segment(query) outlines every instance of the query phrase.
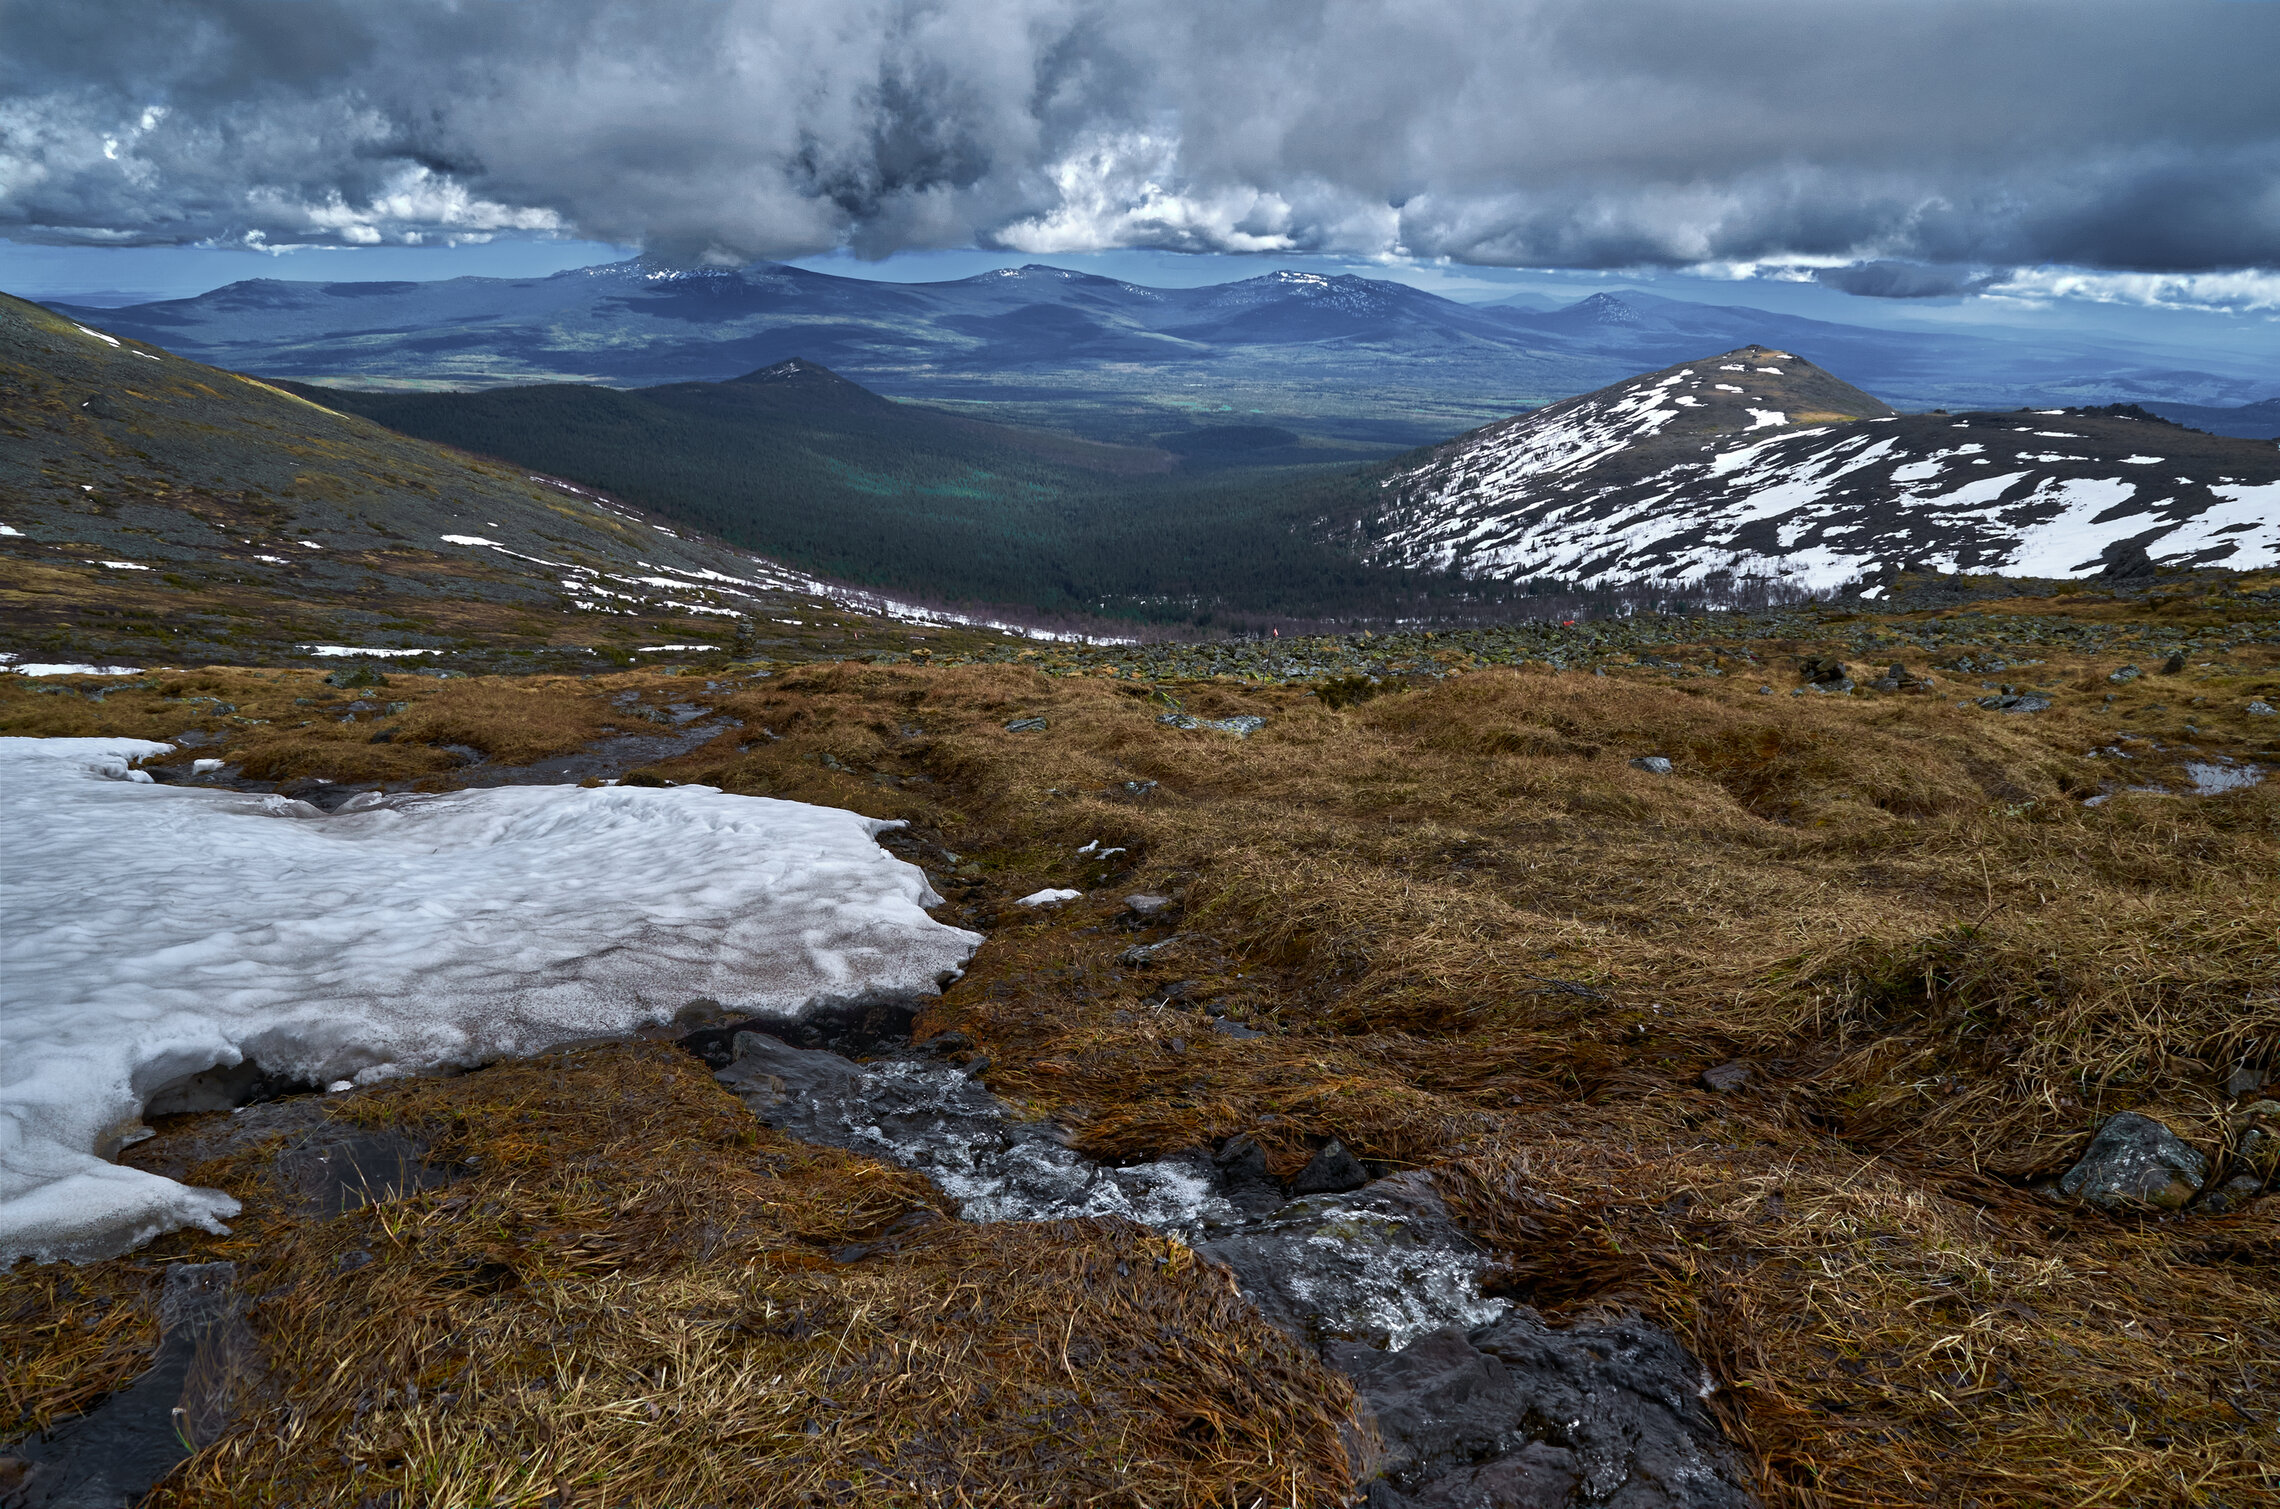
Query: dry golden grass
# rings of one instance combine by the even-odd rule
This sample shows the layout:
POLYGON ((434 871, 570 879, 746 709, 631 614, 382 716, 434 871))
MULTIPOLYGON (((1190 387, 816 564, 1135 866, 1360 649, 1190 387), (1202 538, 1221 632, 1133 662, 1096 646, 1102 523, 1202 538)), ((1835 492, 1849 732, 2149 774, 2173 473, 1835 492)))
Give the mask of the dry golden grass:
MULTIPOLYGON (((2238 709, 2280 659, 2259 649, 2107 705, 2111 664, 2043 649, 2053 709, 2012 719, 1934 695, 1792 699, 1780 657, 1827 647, 1783 642, 1721 680, 1480 670, 1335 709, 1302 688, 1044 675, 1021 667, 816 665, 699 694, 687 680, 637 675, 546 687, 450 683, 403 717, 427 738, 505 749, 530 708, 533 750, 588 736, 623 689, 717 706, 745 728, 655 773, 903 818, 960 856, 936 862, 955 915, 991 923, 991 942, 920 1030, 962 1029, 992 1058, 992 1088, 1063 1121, 1096 1156, 1150 1156, 1249 1131, 1287 1175, 1329 1135, 1382 1164, 1435 1167, 1519 1294, 1558 1314, 1635 1305, 1686 1335, 1721 1385, 1715 1401, 1773 1504, 2250 1504, 2280 1492, 2280 1452, 2264 1425, 2280 1341, 2280 1201, 2224 1217, 2108 1218, 2033 1193, 2113 1111, 2144 1109, 2221 1161, 2241 1126, 2217 1089, 2233 1064, 2280 1052, 2280 790, 2078 801, 2101 784, 2180 782, 2176 728, 2129 710, 2196 691, 2202 750, 2252 752, 2271 736, 2238 709), (1198 715, 1265 714, 1252 739, 1160 726, 1168 697, 1198 715), (1177 896, 1175 916, 1135 931, 1116 899, 1143 889, 1177 896), (1044 885, 1077 885, 1089 899, 1040 917, 1006 903, 1044 885), (1739 1057, 1754 1073, 1737 1095, 1697 1088, 1701 1068, 1739 1057), (2123 727, 2161 734, 2128 762, 2084 759, 2123 727), (1209 1029, 1205 1001, 1268 1034, 1239 1042, 1209 1029), (1154 965, 1120 964, 1126 946, 1178 937, 1154 965), (1074 852, 1094 838, 1126 852, 1106 862, 1074 852), (1675 762, 1668 778, 1629 766, 1647 753, 1675 762)), ((490 1422, 501 1437, 425 1452, 431 1407, 377 1414, 365 1474, 449 1463, 453 1494, 555 1492, 527 1462, 622 1476, 624 1500, 718 1485, 724 1502, 760 1501, 760 1476, 822 1486, 897 1460, 1010 1502, 1208 1502, 1213 1463, 1243 1461, 1240 1491, 1285 1500, 1265 1460, 1311 1473, 1299 1502, 1333 1501, 1338 1400, 1312 1365, 1235 1326, 1246 1362, 1210 1386, 1273 1429, 1180 1456, 1139 1403, 1115 1348, 1146 1307, 1209 1291, 1163 1246, 1164 1295, 1100 1299, 1107 1258, 1146 1237, 942 1225, 881 1266, 747 1268, 864 1338, 866 1365, 954 1392, 955 1376, 909 1350, 948 1343, 913 1299, 963 1266, 994 1315, 1077 1315, 1065 1382, 1084 1405, 976 1403, 949 1443, 897 1447, 869 1418, 820 1439, 725 1411, 702 1382, 670 1395, 601 1365, 490 1422), (662 1476, 673 1452, 769 1466, 735 1481, 662 1476), (1141 1464, 1123 1479, 1049 1477, 1103 1459, 1141 1464), (646 1437, 612 1413, 623 1399, 660 1402, 646 1437)), ((502 1234, 491 1262, 537 1264, 511 1304, 549 1303, 461 1345, 468 1367, 525 1380, 594 1353, 670 1360, 704 1277, 666 1256, 583 1271, 527 1235, 502 1234)), ((675 1253, 720 1207, 579 1204, 545 1162, 528 1196, 675 1253)), ((295 1234, 292 1272, 313 1274, 351 1230, 400 1219, 457 1263, 477 1252, 455 1221, 423 1224, 467 1187, 295 1234)), ((157 731, 122 695, 64 712, 0 688, 10 731, 157 731)), ((40 1344, 88 1379, 117 1376, 119 1349, 51 1326, 40 1344)), ((371 1276, 443 1346, 452 1310, 422 1311, 414 1259, 371 1276)), ((273 730, 279 766, 315 774, 331 747, 302 730, 273 730)), ((325 1405, 336 1412, 411 1375, 380 1359, 325 1405)), ((623 1177, 665 1191, 684 1176, 628 1146, 623 1177)), ((760 1185, 741 1152, 712 1175, 741 1202, 760 1185)), ((856 1160, 783 1148, 782 1156, 842 1178, 856 1160)), ((503 1070, 397 1094, 468 1096, 503 1070)), ((872 1187, 930 1206, 917 1183, 878 1169, 872 1187)), ((233 1501, 194 1474, 179 1501, 233 1501)), ((148 1284, 148 1254, 116 1266, 125 1286, 148 1284)), ((1232 1310, 1187 1309, 1199 1327, 1234 1326, 1232 1310)))
MULTIPOLYGON (((144 1278, 165 1258, 236 1260, 261 1364, 228 1433, 175 1472, 155 1505, 564 1504, 1148 1505, 1331 1501, 1347 1492, 1352 1393, 1179 1245, 1115 1220, 976 1227, 942 1219, 942 1199, 920 1178, 855 1155, 808 1147, 762 1129, 695 1061, 667 1046, 592 1046, 453 1079, 390 1086, 336 1105, 352 1121, 440 1133, 432 1158, 476 1160, 469 1178, 412 1198, 321 1220, 288 1208, 259 1147, 191 1170, 248 1202, 231 1238, 180 1234, 134 1260, 90 1269, 97 1282, 144 1278)), ((118 1378, 104 1358, 51 1356, 41 1385, 10 1387, 20 1417, 47 1418, 118 1378)), ((20 1308, 75 1321, 53 1292, 56 1270, 22 1270, 4 1280, 20 1308)), ((131 1287, 115 1313, 141 1314, 131 1287)))

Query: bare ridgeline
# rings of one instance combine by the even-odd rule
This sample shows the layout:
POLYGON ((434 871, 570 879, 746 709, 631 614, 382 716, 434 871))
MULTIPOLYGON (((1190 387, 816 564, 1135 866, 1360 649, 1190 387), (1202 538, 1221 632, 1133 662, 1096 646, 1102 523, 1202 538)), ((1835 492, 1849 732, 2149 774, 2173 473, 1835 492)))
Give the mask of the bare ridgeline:
MULTIPOLYGON (((449 548, 311 531, 309 580, 85 564, 63 532, 130 525, 209 507, 203 485, 137 492, 116 460, 106 513, 55 505, 11 539, 13 664, 61 674, 0 674, 0 735, 103 746, 9 787, 8 823, 109 884, 10 897, 13 939, 78 924, 92 977, 145 980, 58 1023, 160 1005, 226 1043, 205 1058, 123 1032, 111 1119, 61 1174, 200 1194, 195 1220, 80 1263, 19 1261, 0 1279, 9 1503, 1336 1505, 2256 1504, 2278 1482, 2268 1358, 2280 1351, 2271 875, 2280 871, 2280 576, 2092 549, 2040 584, 1957 571, 1885 572, 1841 600, 1733 612, 1210 643, 1067 644, 862 613, 699 539, 633 546, 650 524, 495 469, 449 548), (900 907, 924 977, 806 1010, 728 965, 798 941, 768 899, 765 799, 844 810, 782 886, 824 918, 849 872, 900 907), (385 970, 404 937, 428 940, 453 988, 520 1032, 575 997, 578 1042, 450 1038, 385 970), (483 965, 523 946, 485 906, 500 843, 529 844, 515 904, 552 916, 543 995, 483 965), (170 600, 241 661, 181 665, 134 629, 170 600), (389 625, 356 616, 362 571, 428 584, 389 625), (275 992, 291 1038, 230 1024, 249 987, 275 992), (809 621, 760 634, 699 606, 809 621), (614 601, 629 650, 595 632, 614 601)), ((331 417, 332 466, 452 489, 461 459, 331 417)), ((1950 433, 1943 469, 2063 439, 1950 433)), ((1414 487, 1483 487, 1487 463, 1425 460, 1414 487)), ((1758 456, 1833 442, 1763 425, 1758 456)), ((2197 526, 2252 476, 2212 472, 2197 526)))

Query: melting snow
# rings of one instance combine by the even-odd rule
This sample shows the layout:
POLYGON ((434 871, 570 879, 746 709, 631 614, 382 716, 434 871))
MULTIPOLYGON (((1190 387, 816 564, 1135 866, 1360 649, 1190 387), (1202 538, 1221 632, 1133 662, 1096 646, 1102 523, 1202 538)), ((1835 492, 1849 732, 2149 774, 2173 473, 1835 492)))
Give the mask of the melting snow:
POLYGON ((1782 426, 1787 423, 1785 412, 1750 408, 1746 410, 1751 416, 1752 421, 1747 430, 1753 431, 1761 428, 1782 426))
POLYGON ((131 739, 0 739, 0 817, 11 859, 0 879, 0 952, 7 989, 0 1024, 0 1260, 112 1254, 185 1224, 214 1229, 237 1209, 230 1197, 110 1163, 97 1150, 118 1144, 155 1091, 190 1074, 253 1059, 269 1072, 319 1083, 368 1082, 426 1068, 465 1065, 664 1019, 696 997, 790 1018, 826 1000, 928 993, 971 954, 979 936, 933 922, 925 876, 873 842, 892 823, 794 802, 725 795, 711 788, 511 787, 442 795, 360 798, 332 816, 286 798, 136 782, 128 762, 170 747, 131 739))
POLYGON ((366 647, 323 645, 300 645, 301 651, 323 657, 365 656, 388 657, 441 654, 441 649, 401 649, 385 647, 366 647))
POLYGON ((92 337, 105 342, 114 347, 119 347, 123 344, 116 338, 103 332, 81 325, 75 325, 75 328, 92 337))

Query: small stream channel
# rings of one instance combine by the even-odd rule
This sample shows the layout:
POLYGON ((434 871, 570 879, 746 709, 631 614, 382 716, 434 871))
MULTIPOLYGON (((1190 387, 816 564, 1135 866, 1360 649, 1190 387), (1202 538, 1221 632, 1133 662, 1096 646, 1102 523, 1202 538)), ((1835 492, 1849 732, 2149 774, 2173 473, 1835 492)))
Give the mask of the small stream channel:
POLYGON ((964 1068, 891 1037, 839 1042, 862 1057, 782 1040, 783 1024, 740 1023, 683 1039, 764 1123, 806 1141, 863 1152, 924 1174, 974 1222, 1118 1216, 1180 1238, 1227 1269, 1266 1319, 1307 1344, 1353 1381, 1378 1425, 1384 1450, 1367 1464, 1369 1509, 1551 1509, 1587 1505, 1632 1509, 1738 1509, 1753 1504, 1748 1473, 1704 1404, 1713 1390, 1706 1373, 1670 1333, 1636 1318, 1553 1328, 1531 1309, 1481 1292, 1488 1258, 1451 1216, 1425 1170, 1372 1179, 1341 1149, 1327 1149, 1286 1191, 1248 1138, 1135 1166, 1106 1166, 1077 1154, 1051 1122, 1025 1119, 964 1068))

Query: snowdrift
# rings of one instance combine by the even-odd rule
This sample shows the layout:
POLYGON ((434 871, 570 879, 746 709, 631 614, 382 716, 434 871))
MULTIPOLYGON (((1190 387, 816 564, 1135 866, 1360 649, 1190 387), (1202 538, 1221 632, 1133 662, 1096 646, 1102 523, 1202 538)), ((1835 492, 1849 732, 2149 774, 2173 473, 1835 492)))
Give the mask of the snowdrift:
POLYGON ((873 842, 891 824, 842 810, 692 788, 521 787, 441 795, 361 797, 331 816, 293 799, 154 785, 128 762, 169 747, 137 740, 0 738, 0 971, 0 1261, 107 1256, 186 1224, 216 1229, 235 1201, 107 1161, 153 1097, 193 1075, 250 1061, 269 1074, 328 1084, 487 1061, 663 1020, 696 998, 788 1018, 827 1002, 930 993, 970 956, 980 937, 933 921, 925 876, 873 842))

